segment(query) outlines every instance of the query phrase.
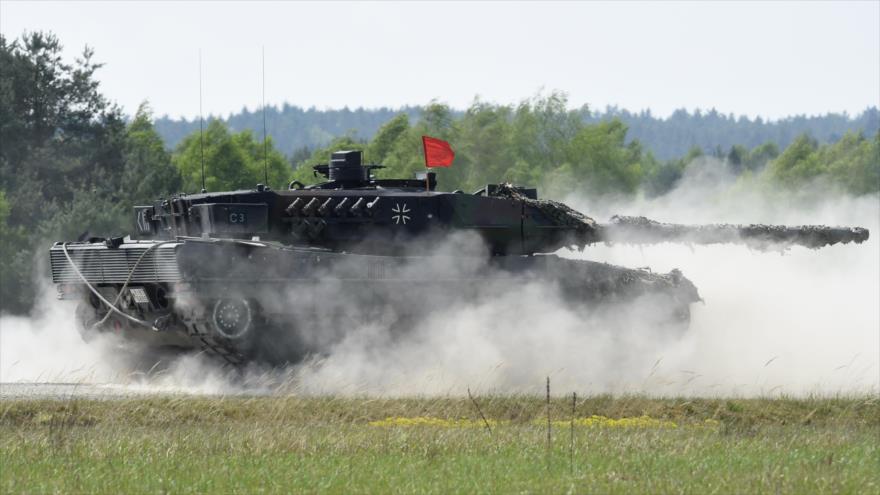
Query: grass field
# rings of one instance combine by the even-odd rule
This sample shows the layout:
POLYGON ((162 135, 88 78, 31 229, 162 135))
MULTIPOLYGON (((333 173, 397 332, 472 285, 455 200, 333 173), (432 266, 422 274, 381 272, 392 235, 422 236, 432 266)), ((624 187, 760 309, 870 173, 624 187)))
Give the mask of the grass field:
POLYGON ((175 397, 146 399, 0 402, 0 493, 257 493, 261 492, 414 493, 536 492, 541 493, 817 493, 877 493, 880 488, 880 401, 876 397, 796 399, 657 399, 601 396, 578 400, 572 413, 572 398, 554 398, 549 406, 539 397, 484 396, 472 401, 467 398, 386 399, 319 398, 207 398, 175 397))

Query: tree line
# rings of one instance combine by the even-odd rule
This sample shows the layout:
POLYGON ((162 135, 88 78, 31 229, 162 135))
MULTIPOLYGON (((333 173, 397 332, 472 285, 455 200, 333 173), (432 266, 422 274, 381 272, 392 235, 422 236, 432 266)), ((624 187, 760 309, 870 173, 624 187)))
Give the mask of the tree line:
MULTIPOLYGON (((712 154, 719 147, 726 150, 737 144, 752 148, 771 141, 784 149, 801 135, 808 134, 822 144, 836 142, 848 132, 861 132, 871 136, 880 129, 880 109, 871 106, 854 117, 841 112, 813 116, 799 115, 777 120, 723 114, 714 109, 689 111, 680 108, 665 118, 653 115, 650 110, 635 112, 610 106, 603 109, 595 109, 585 106, 575 112, 584 123, 591 124, 620 120, 628 128, 627 137, 638 141, 658 159, 669 160, 683 156, 695 147, 712 154)), ((348 135, 356 139, 372 139, 383 125, 398 114, 406 114, 414 124, 426 109, 423 105, 399 108, 317 110, 284 104, 280 106, 266 106, 266 117, 269 134, 275 138, 278 149, 287 156, 308 154, 309 150, 325 146, 338 136, 348 135)), ((156 129, 170 148, 176 147, 184 138, 199 129, 199 120, 175 119, 164 116, 155 120, 156 129)), ((243 108, 240 112, 231 114, 224 118, 209 116, 206 120, 223 120, 233 131, 250 130, 262 133, 262 111, 243 108)), ((450 109, 452 117, 460 119, 466 111, 450 109)))
POLYGON ((755 145, 739 144, 707 150, 695 145, 678 158, 663 159, 633 136, 624 116, 592 121, 584 118, 584 109, 569 110, 565 95, 558 93, 535 97, 512 106, 476 101, 462 112, 435 101, 421 108, 389 113, 369 140, 339 130, 327 144, 284 153, 272 138, 264 142, 247 129, 236 130, 226 121, 210 118, 203 134, 195 127, 169 149, 146 102, 129 118, 99 91, 93 52, 87 49, 71 63, 63 59, 61 42, 51 33, 30 33, 11 42, 0 35, 0 203, 0 312, 24 313, 31 310, 52 241, 124 234, 132 230, 132 205, 148 203, 176 192, 197 192, 202 188, 201 165, 205 163, 205 188, 212 191, 252 188, 267 175, 270 187, 283 189, 290 181, 315 182, 311 166, 328 161, 331 151, 342 149, 364 150, 367 161, 386 165, 378 174, 388 177, 408 177, 424 169, 420 136, 429 135, 450 141, 456 152, 455 164, 441 176, 443 188, 472 191, 488 183, 507 181, 542 187, 542 195, 560 197, 572 193, 599 195, 662 195, 674 189, 688 167, 700 166, 699 156, 713 155, 740 178, 778 189, 796 189, 820 179, 830 190, 851 194, 874 194, 880 191, 880 132, 847 131, 831 144, 803 133, 786 146, 770 141, 755 145))
POLYGON ((789 146, 782 149, 774 142, 770 141, 751 147, 737 144, 725 149, 719 146, 707 152, 696 145, 678 159, 660 160, 638 140, 629 138, 627 125, 620 118, 586 123, 578 110, 569 110, 563 93, 525 100, 517 106, 476 102, 458 117, 448 106, 437 103, 427 105, 416 122, 405 113, 397 115, 379 129, 372 140, 359 140, 343 135, 295 164, 294 178, 305 183, 314 181, 311 165, 326 162, 334 149, 363 149, 366 159, 386 166, 378 174, 388 177, 408 177, 424 169, 420 136, 429 135, 450 141, 457 153, 452 170, 443 173, 443 186, 466 191, 476 190, 487 183, 504 181, 541 186, 545 195, 560 197, 575 193, 595 195, 663 195, 674 189, 689 166, 700 166, 702 157, 712 157, 724 164, 732 175, 760 186, 783 190, 795 190, 821 180, 829 193, 868 194, 880 191, 880 130, 871 135, 854 131, 847 132, 834 143, 824 144, 808 134, 798 135, 789 146))

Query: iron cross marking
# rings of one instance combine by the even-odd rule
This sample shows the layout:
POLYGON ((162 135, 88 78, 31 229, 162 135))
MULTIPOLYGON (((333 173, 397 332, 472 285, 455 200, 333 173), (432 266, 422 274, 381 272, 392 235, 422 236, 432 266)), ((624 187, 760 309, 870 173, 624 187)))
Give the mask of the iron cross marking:
POLYGON ((402 205, 398 203, 392 208, 392 212, 396 214, 392 216, 392 218, 396 224, 405 224, 412 218, 406 214, 411 212, 406 203, 402 205))

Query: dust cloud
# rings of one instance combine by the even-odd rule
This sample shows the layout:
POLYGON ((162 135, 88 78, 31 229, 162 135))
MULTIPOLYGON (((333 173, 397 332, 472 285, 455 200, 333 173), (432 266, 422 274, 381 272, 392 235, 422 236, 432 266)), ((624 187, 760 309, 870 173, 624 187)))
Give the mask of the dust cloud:
POLYGON ((75 302, 56 300, 54 288, 46 284, 42 288, 37 306, 30 317, 3 315, 0 319, 0 397, 13 384, 69 385, 73 387, 46 389, 66 391, 51 396, 77 395, 86 391, 89 396, 110 396, 161 393, 183 393, 216 394, 240 391, 231 385, 229 373, 219 369, 216 364, 199 355, 158 357, 111 334, 103 334, 87 342, 82 340, 74 322, 75 302))
MULTIPOLYGON (((580 252, 563 250, 558 255, 667 272, 675 267, 696 284, 705 303, 693 304, 690 330, 675 336, 644 324, 646 307, 636 303, 611 319, 579 311, 566 304, 555 284, 536 282, 512 286, 489 282, 481 296, 446 309, 438 296, 419 296, 422 305, 441 307, 416 319, 406 332, 390 331, 385 318, 363 323, 333 340, 326 352, 284 369, 246 368, 241 375, 228 372, 199 355, 183 356, 150 370, 135 366, 119 352, 120 343, 109 338, 84 344, 72 324, 73 307, 51 299, 50 289, 32 318, 2 316, 0 320, 0 382, 73 382, 114 384, 150 392, 384 395, 464 395, 468 388, 477 393, 542 393, 547 375, 556 394, 639 393, 660 396, 741 396, 877 394, 880 386, 880 196, 852 198, 824 194, 827 199, 815 202, 815 191, 782 196, 739 182, 725 174, 723 164, 704 163, 689 169, 676 190, 660 198, 602 202, 575 196, 565 202, 603 222, 615 214, 639 214, 663 221, 686 223, 706 222, 812 224, 863 226, 872 230, 868 243, 812 250, 796 246, 784 251, 754 251, 740 245, 695 246, 664 244, 651 246, 597 245, 580 252)), ((335 333, 340 329, 318 326, 309 331, 335 333)))
POLYGON ((591 259, 630 266, 649 266, 662 272, 677 267, 697 285, 706 304, 694 305, 690 332, 678 347, 662 349, 657 356, 661 361, 648 384, 640 385, 645 391, 704 395, 807 394, 877 393, 880 388, 880 199, 877 195, 856 198, 832 197, 818 202, 809 198, 822 197, 823 184, 814 184, 800 195, 777 196, 744 186, 725 175, 723 163, 704 163, 700 173, 686 176, 678 190, 659 199, 628 204, 590 204, 589 200, 574 204, 606 219, 608 213, 642 213, 671 222, 694 223, 708 222, 848 225, 867 227, 872 235, 865 244, 838 245, 816 250, 796 246, 784 252, 756 252, 741 246, 598 246, 588 252, 591 259))

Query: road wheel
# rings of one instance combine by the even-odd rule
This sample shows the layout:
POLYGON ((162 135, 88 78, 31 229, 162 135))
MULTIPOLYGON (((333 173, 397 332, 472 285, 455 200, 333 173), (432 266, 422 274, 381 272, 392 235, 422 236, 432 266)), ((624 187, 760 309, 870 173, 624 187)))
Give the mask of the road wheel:
POLYGON ((217 300, 213 307, 211 317, 211 321, 214 332, 220 337, 233 341, 241 341, 246 339, 254 326, 254 312, 251 304, 248 300, 240 298, 226 298, 217 300))

